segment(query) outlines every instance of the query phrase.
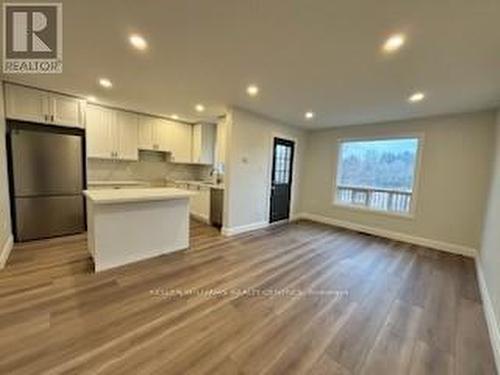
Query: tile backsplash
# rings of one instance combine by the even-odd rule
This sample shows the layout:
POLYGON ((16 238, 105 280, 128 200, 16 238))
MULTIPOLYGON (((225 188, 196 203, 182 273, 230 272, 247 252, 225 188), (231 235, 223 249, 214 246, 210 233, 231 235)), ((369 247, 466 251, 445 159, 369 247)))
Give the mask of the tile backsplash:
POLYGON ((140 151, 139 156, 139 161, 134 162, 109 160, 89 159, 87 163, 87 177, 88 181, 112 181, 135 180, 151 182, 162 181, 165 179, 176 180, 205 180, 210 178, 211 166, 188 164, 184 164, 170 163, 168 154, 156 152, 140 151))

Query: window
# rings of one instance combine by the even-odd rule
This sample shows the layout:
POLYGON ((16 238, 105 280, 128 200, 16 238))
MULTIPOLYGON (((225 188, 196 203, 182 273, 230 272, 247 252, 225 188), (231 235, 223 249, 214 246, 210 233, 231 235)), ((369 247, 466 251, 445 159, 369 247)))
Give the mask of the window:
POLYGON ((391 212, 402 214, 410 214, 413 203, 413 190, 416 174, 419 146, 419 138, 414 137, 410 138, 404 138, 377 140, 353 140, 340 142, 336 182, 335 203, 380 211, 391 212))
POLYGON ((293 147, 279 144, 275 146, 274 167, 274 180, 273 180, 275 184, 288 184, 290 179, 290 172, 292 152, 292 148, 293 147))

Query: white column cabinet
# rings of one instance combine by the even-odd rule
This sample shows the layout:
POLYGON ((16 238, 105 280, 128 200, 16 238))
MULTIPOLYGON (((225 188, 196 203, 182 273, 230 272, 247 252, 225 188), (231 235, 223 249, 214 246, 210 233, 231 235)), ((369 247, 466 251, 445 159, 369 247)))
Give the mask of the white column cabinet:
POLYGON ((138 115, 123 111, 115 110, 95 105, 87 105, 87 123, 86 132, 87 154, 88 158, 130 160, 138 160, 138 115))
POLYGON ((6 118, 52 125, 84 128, 85 122, 85 109, 86 101, 69 96, 57 94, 45 91, 17 85, 5 84, 6 118))

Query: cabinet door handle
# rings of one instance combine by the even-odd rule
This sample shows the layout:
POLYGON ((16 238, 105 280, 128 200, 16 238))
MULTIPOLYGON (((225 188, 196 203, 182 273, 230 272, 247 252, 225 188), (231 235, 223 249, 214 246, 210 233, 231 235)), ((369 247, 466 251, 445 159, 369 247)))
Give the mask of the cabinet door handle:
POLYGON ((51 122, 54 122, 54 116, 52 113, 51 118, 51 122))
POLYGON ((44 116, 45 122, 48 122, 48 116, 46 113, 44 116))

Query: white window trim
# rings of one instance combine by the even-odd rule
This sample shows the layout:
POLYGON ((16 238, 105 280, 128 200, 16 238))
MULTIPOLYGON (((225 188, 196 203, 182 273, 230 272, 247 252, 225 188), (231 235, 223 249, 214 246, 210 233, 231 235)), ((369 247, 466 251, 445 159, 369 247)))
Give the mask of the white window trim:
POLYGON ((334 167, 332 195, 332 205, 335 207, 359 212, 405 219, 415 219, 417 208, 417 202, 421 169, 424 140, 424 133, 399 133, 395 134, 388 134, 373 136, 364 136, 344 138, 337 139, 335 156, 334 157, 334 167), (341 149, 341 144, 346 142, 367 141, 378 141, 389 140, 406 139, 409 138, 418 138, 418 144, 417 153, 414 177, 412 189, 412 196, 409 213, 404 213, 392 211, 387 211, 375 209, 364 206, 348 204, 337 201, 337 180, 339 175, 340 169, 339 165, 341 149))

